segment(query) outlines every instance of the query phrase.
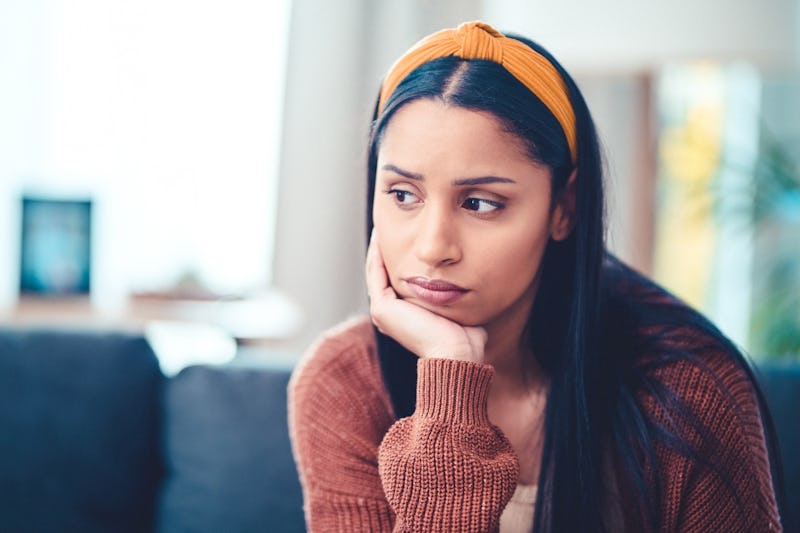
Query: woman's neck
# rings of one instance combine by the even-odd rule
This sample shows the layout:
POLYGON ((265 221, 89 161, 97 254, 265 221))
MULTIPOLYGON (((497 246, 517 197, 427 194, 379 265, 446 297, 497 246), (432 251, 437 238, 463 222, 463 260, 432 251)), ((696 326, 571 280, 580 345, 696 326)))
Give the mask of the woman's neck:
POLYGON ((508 394, 525 393, 530 393, 532 389, 537 390, 547 382, 546 376, 537 362, 525 337, 527 323, 532 303, 521 302, 520 308, 511 310, 502 317, 487 326, 488 339, 484 355, 484 362, 493 366, 495 370, 494 388, 508 394))

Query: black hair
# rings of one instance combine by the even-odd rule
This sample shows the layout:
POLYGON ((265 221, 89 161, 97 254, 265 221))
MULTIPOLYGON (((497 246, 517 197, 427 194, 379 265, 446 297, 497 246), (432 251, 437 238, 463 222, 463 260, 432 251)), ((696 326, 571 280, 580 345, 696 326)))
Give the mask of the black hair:
MULTIPOLYGON (((435 59, 415 69, 395 88, 381 111, 376 106, 368 153, 367 238, 371 234, 377 158, 381 138, 394 112, 417 99, 437 99, 462 108, 491 112, 509 132, 524 142, 531 159, 548 167, 552 177, 551 206, 565 186, 572 171, 576 172, 576 211, 573 231, 565 241, 550 240, 541 264, 541 279, 526 330, 527 342, 550 381, 545 418, 545 435, 535 515, 535 531, 605 531, 604 450, 613 449, 621 487, 642 498, 638 503, 625 506, 625 524, 635 530, 656 529, 660 520, 658 471, 654 468, 656 439, 717 471, 714 459, 702 456, 675 428, 656 424, 640 409, 636 395, 645 391, 670 408, 707 440, 714 437, 669 388, 652 379, 652 367, 695 355, 676 350, 670 341, 675 328, 693 327, 711 346, 730 353, 753 378, 750 368, 733 345, 705 319, 614 258, 605 249, 603 178, 601 153, 595 127, 586 104, 574 80, 544 48, 526 39, 514 37, 548 59, 562 76, 576 118, 577 157, 574 163, 562 127, 543 102, 498 63, 449 57, 435 59), (637 298, 619 296, 625 286, 636 286, 637 298), (644 352, 650 357, 647 365, 637 365, 635 359, 644 352), (645 338, 632 334, 645 328, 649 333, 645 338)), ((398 419, 414 412, 417 357, 375 329, 382 374, 398 419)), ((771 422, 754 379, 774 464, 778 456, 773 448, 771 422)))

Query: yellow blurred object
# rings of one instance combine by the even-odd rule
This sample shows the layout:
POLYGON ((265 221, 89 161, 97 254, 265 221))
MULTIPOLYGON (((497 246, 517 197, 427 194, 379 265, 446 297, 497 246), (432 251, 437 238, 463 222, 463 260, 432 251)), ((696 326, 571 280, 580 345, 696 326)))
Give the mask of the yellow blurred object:
POLYGON ((724 120, 724 91, 718 71, 704 65, 689 70, 692 81, 704 87, 699 95, 689 96, 688 92, 673 96, 683 100, 684 115, 674 122, 665 126, 662 132, 659 151, 660 173, 660 190, 655 257, 655 277, 677 295, 695 307, 703 309, 713 264, 716 233, 713 218, 711 186, 721 162, 724 120))

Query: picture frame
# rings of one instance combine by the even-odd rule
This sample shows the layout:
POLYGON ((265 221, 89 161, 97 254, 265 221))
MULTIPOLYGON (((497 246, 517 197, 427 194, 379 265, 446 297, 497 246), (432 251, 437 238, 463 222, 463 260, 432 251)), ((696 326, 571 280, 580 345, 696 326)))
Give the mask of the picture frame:
POLYGON ((89 295, 91 287, 92 221, 92 201, 88 199, 64 199, 22 196, 22 209, 19 295, 48 296, 66 296, 89 295))

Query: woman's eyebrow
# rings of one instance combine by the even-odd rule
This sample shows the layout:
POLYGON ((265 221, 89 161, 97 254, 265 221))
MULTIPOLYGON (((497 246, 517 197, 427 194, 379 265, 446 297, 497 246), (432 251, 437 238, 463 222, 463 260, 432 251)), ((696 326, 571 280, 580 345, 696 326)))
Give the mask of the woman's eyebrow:
POLYGON ((453 181, 453 185, 460 186, 467 186, 488 184, 495 183, 517 183, 512 179, 503 177, 491 176, 484 176, 482 177, 466 178, 460 179, 453 181))
POLYGON ((405 170, 399 168, 391 164, 387 164, 382 167, 383 170, 394 172, 409 179, 424 181, 423 175, 405 170))
MULTIPOLYGON (((481 176, 483 177, 464 178, 455 180, 451 183, 455 186, 470 186, 497 183, 516 183, 513 179, 495 176, 481 176)), ((396 173, 409 179, 420 181, 424 181, 424 175, 405 170, 391 164, 386 164, 381 168, 384 170, 396 173)))

